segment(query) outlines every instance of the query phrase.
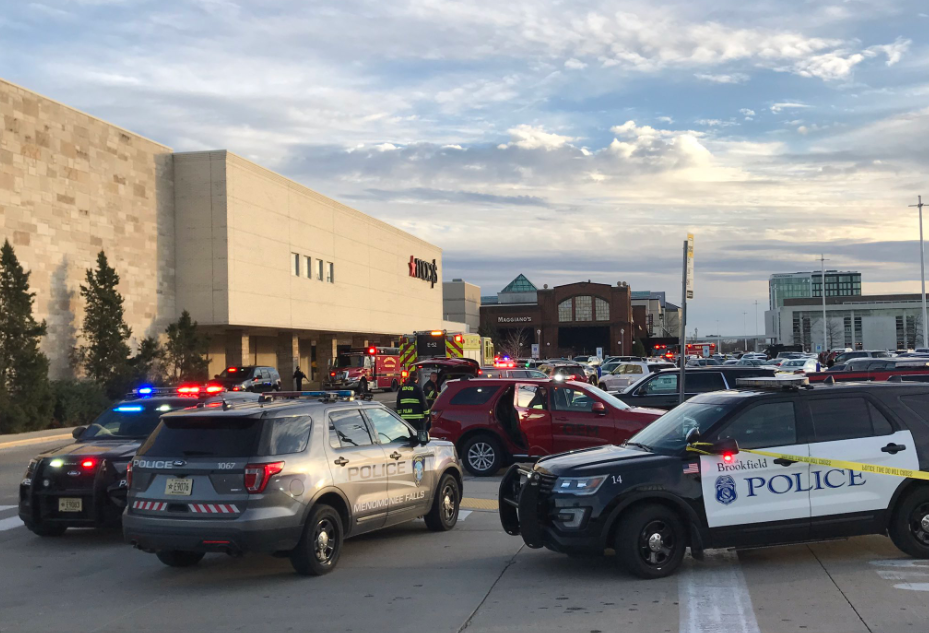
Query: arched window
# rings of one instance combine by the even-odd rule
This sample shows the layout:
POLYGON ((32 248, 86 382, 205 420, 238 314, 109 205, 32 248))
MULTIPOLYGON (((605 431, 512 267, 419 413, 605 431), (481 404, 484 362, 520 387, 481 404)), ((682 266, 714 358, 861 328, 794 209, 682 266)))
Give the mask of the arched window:
POLYGON ((559 304, 558 309, 558 318, 559 322, 569 322, 573 320, 572 309, 572 299, 566 299, 559 304))
POLYGON ((596 316, 596 321, 610 321, 609 307, 609 303, 601 298, 596 298, 595 302, 596 316))
POLYGON ((593 321, 592 306, 592 296, 579 296, 575 298, 575 321, 593 321))

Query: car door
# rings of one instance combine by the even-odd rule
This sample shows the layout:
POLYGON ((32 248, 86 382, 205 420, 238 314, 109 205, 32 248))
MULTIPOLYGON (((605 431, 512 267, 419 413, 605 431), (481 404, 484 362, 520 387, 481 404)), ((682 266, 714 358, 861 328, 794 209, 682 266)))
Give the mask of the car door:
MULTIPOLYGON (((808 398, 813 430, 809 453, 816 458, 842 460, 904 469, 919 470, 919 464, 913 438, 909 431, 896 429, 889 418, 873 401, 863 394, 848 394, 840 396, 828 395, 808 398)), ((868 518, 887 508, 895 491, 905 480, 899 477, 815 465, 812 470, 811 494, 812 512, 815 531, 840 536, 835 530, 857 532, 856 527, 865 525, 868 518), (843 514, 846 520, 836 519, 843 514)))
POLYGON ((551 454, 553 442, 553 425, 549 399, 549 388, 541 384, 519 384, 515 385, 514 406, 518 419, 519 427, 529 456, 541 456, 551 454))
POLYGON ((387 457, 386 467, 388 499, 388 509, 387 524, 393 524, 416 518, 425 514, 432 499, 432 492, 435 487, 435 455, 428 445, 413 444, 417 434, 415 430, 391 411, 380 407, 364 407, 364 414, 370 422, 387 457))
POLYGON ((633 393, 633 398, 622 397, 624 401, 634 406, 671 409, 679 404, 678 383, 679 372, 661 372, 637 388, 633 393))
POLYGON ((605 405, 588 391, 580 387, 568 385, 557 385, 552 388, 552 435, 553 449, 554 453, 614 443, 615 429, 615 421, 605 405), (594 403, 599 403, 602 407, 601 411, 594 411, 594 403))
POLYGON ((344 493, 351 506, 353 526, 349 526, 351 532, 366 531, 379 528, 385 524, 388 510, 388 482, 385 468, 388 460, 384 448, 373 440, 365 419, 358 408, 331 411, 328 416, 329 436, 328 454, 334 485, 344 493))
MULTIPOLYGON (((774 530, 780 542, 808 537, 811 513, 809 476, 811 466, 804 462, 793 462, 741 452, 736 455, 701 455, 700 464, 703 496, 708 525, 715 532, 714 543, 726 546, 755 543, 764 530, 774 530)), ((735 438, 739 447, 809 457, 810 451, 801 422, 803 413, 791 399, 756 403, 739 413, 710 438, 710 442, 735 438)))

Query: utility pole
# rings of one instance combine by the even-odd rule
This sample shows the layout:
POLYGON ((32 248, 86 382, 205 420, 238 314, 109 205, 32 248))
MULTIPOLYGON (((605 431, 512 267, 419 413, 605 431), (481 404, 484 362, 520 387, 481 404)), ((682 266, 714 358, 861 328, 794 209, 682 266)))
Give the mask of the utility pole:
MULTIPOLYGON (((918 205, 909 205, 909 207, 918 207, 919 215, 920 249, 921 277, 921 288, 923 339, 922 343, 924 347, 929 346, 929 322, 927 322, 927 306, 925 282, 924 248, 923 241, 923 226, 922 213, 923 205, 920 194, 918 197, 918 205)), ((854 322, 852 326, 854 329, 854 322)))
POLYGON ((821 290, 822 298, 823 340, 822 351, 827 350, 827 323, 826 300, 826 292, 825 273, 824 262, 829 260, 825 258, 822 253, 820 258, 821 264, 821 290))
POLYGON ((743 310, 743 333, 744 341, 743 339, 744 347, 744 351, 748 351, 747 338, 746 318, 747 312, 743 310))
POLYGON ((717 326, 717 352, 718 354, 722 354, 721 340, 720 325, 719 326, 720 322, 717 318, 716 322, 717 326))
POLYGON ((754 333, 757 338, 758 332, 758 300, 754 300, 755 308, 755 331, 754 333))

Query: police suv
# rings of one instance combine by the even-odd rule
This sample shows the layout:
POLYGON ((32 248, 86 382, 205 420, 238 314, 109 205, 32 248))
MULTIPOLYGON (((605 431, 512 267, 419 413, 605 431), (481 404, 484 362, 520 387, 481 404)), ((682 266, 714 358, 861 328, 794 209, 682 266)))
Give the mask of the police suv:
POLYGON ((810 386, 804 377, 740 379, 740 389, 698 395, 655 421, 621 446, 599 447, 543 458, 533 466, 513 465, 500 484, 500 519, 508 534, 521 535, 528 546, 568 553, 600 552, 613 547, 620 567, 643 578, 665 577, 679 568, 687 547, 698 560, 706 548, 764 546, 869 534, 888 534, 898 548, 915 558, 929 558, 929 480, 929 439, 929 386, 899 382, 810 386))
POLYGON ((124 539, 141 550, 155 553, 165 565, 180 567, 195 565, 208 551, 236 555, 254 551, 289 557, 295 570, 302 575, 324 575, 337 565, 345 538, 423 517, 427 528, 434 531, 450 530, 456 525, 462 492, 462 469, 453 443, 429 439, 428 430, 416 431, 381 403, 355 400, 352 391, 333 392, 289 392, 263 395, 259 403, 202 407, 165 416, 130 464, 127 508, 123 520, 124 539))
POLYGON ((143 442, 155 428, 161 416, 167 412, 193 406, 200 402, 252 399, 257 400, 257 394, 236 394, 206 391, 197 386, 183 385, 178 388, 142 387, 127 395, 126 399, 103 411, 91 425, 74 428, 72 433, 76 443, 43 452, 29 462, 19 486, 19 515, 28 529, 41 537, 60 536, 70 527, 99 527, 118 524, 125 505, 127 464, 143 442))

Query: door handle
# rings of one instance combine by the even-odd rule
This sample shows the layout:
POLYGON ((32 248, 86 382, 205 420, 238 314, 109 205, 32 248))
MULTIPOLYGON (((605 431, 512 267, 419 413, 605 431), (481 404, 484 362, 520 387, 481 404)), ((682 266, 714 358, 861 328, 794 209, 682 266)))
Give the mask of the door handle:
POLYGON ((886 453, 895 454, 906 449, 906 445, 890 443, 889 444, 881 448, 881 451, 886 453))
POLYGON ((798 462, 782 458, 777 458, 772 461, 776 464, 783 466, 789 466, 794 464, 798 462))
POLYGON ((350 462, 350 461, 343 457, 339 457, 338 459, 334 460, 335 465, 343 466, 350 462))
POLYGON ((402 456, 399 452, 395 451, 388 456, 395 460, 399 460, 402 456))

